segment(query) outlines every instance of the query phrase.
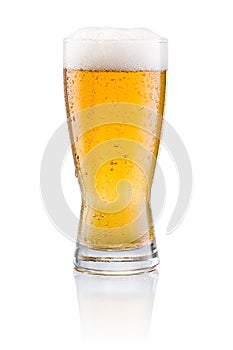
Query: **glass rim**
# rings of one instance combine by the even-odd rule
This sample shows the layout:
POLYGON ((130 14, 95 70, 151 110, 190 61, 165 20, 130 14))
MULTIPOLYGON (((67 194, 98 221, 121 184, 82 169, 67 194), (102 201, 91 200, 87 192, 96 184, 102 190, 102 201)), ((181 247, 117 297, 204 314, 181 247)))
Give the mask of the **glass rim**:
POLYGON ((63 42, 73 42, 71 43, 78 42, 94 42, 98 43, 111 42, 150 42, 160 44, 164 44, 168 43, 168 39, 164 38, 157 39, 153 38, 140 39, 126 38, 111 39, 107 38, 103 39, 82 38, 78 38, 76 39, 68 37, 63 39, 63 42))

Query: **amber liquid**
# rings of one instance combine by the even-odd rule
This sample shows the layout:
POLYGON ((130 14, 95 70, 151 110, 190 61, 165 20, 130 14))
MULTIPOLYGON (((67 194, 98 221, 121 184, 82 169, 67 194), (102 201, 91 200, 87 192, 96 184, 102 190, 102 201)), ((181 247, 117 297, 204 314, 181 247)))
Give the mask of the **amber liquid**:
POLYGON ((159 139, 161 130, 165 93, 166 71, 92 71, 64 69, 65 97, 69 129, 76 172, 82 192, 82 205, 78 235, 78 242, 93 249, 126 249, 134 247, 140 247, 154 242, 154 232, 149 202, 150 198, 150 192, 159 146, 159 139))

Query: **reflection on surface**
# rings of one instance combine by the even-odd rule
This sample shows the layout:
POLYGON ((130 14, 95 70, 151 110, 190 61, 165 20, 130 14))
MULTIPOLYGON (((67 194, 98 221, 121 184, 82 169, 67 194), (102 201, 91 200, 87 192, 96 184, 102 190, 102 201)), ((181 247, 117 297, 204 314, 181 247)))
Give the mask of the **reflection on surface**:
POLYGON ((101 346, 103 350, 106 346, 112 348, 130 343, 131 346, 135 344, 139 345, 142 341, 145 343, 149 329, 155 292, 158 279, 158 271, 140 275, 128 276, 96 276, 75 271, 74 275, 77 289, 80 316, 82 329, 83 341, 86 346, 101 346))

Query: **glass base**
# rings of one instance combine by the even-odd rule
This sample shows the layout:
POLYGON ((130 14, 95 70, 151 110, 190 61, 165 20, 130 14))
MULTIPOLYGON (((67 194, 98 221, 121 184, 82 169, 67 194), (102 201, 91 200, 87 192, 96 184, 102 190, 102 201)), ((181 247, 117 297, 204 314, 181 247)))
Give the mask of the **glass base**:
POLYGON ((75 269, 79 271, 93 274, 104 275, 129 275, 140 274, 148 272, 153 271, 159 263, 159 259, 157 249, 153 244, 143 247, 131 249, 123 250, 97 250, 89 248, 78 243, 75 253, 74 260, 75 269))

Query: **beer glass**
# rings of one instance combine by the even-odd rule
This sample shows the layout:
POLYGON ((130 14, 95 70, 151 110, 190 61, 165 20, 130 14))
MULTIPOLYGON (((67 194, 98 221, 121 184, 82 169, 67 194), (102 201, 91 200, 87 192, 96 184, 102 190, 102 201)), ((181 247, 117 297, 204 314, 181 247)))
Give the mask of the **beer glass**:
POLYGON ((82 203, 77 238, 77 247, 74 259, 75 266, 78 270, 101 274, 134 274, 152 270, 159 262, 150 204, 150 193, 159 146, 164 106, 167 63, 167 40, 146 29, 140 28, 129 29, 105 28, 85 28, 79 30, 64 40, 64 82, 66 109, 76 175, 81 189, 82 203))

